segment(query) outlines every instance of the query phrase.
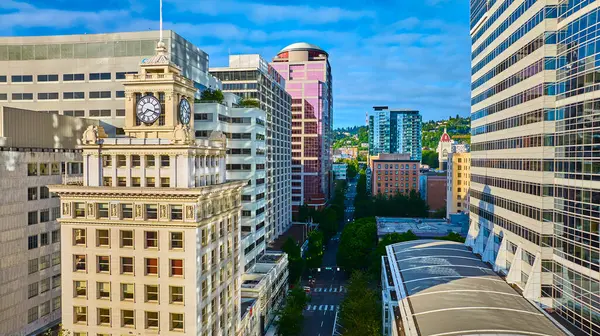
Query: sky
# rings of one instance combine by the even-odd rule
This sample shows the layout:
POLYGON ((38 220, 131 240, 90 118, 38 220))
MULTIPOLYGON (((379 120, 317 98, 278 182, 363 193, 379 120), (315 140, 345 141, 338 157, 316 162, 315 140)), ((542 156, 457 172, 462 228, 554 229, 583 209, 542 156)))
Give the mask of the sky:
MULTIPOLYGON (((163 0, 164 28, 173 30, 209 54, 210 67, 228 66, 228 54, 258 53, 269 61, 284 47, 295 42, 306 42, 318 45, 329 53, 333 76, 334 128, 365 124, 365 113, 371 111, 373 106, 377 105, 420 110, 424 120, 436 120, 457 115, 468 116, 470 109, 470 42, 468 24, 469 0, 387 0, 361 1, 307 0, 300 2, 264 0, 163 0)), ((159 26, 159 0, 0 0, 0 34, 4 36, 71 34, 156 30, 159 26)))

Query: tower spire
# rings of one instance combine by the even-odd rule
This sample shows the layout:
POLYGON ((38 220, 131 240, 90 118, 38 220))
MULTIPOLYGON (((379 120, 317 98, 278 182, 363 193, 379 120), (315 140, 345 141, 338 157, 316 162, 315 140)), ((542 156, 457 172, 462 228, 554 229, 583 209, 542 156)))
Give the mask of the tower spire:
POLYGON ((159 27, 160 33, 159 43, 162 43, 163 41, 163 2, 162 0, 159 0, 160 4, 159 9, 160 13, 159 22, 159 27))

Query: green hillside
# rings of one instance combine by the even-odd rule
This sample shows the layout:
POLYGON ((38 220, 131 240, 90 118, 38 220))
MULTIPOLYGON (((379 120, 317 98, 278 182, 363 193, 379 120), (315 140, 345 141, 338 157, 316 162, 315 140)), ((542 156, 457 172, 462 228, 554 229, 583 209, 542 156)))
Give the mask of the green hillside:
POLYGON ((463 118, 458 115, 455 117, 451 117, 448 119, 444 119, 436 121, 431 120, 423 123, 422 132, 422 146, 435 150, 437 148, 439 140, 444 131, 444 127, 446 127, 448 133, 452 139, 458 142, 470 144, 470 117, 463 118))

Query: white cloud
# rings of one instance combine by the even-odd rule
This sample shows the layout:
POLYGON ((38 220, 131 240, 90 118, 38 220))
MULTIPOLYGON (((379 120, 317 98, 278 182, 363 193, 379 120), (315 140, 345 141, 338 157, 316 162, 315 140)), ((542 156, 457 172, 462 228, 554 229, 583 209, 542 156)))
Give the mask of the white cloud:
POLYGON ((232 0, 205 0, 194 5, 190 6, 190 2, 186 0, 166 0, 166 2, 173 4, 181 11, 203 14, 212 16, 237 14, 242 15, 253 22, 258 23, 269 23, 289 21, 300 22, 306 24, 320 24, 333 23, 346 20, 357 20, 374 18, 377 14, 373 11, 367 10, 351 10, 338 7, 315 7, 304 5, 270 5, 232 0))

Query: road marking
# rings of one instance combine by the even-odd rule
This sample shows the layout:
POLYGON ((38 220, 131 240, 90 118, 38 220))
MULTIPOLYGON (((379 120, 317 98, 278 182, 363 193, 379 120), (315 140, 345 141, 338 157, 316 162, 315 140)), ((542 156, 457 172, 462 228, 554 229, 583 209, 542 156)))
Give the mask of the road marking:
POLYGON ((323 327, 324 321, 321 322, 321 327, 323 327))
POLYGON ((334 305, 330 305, 330 311, 333 311, 334 309, 334 305))
POLYGON ((326 315, 327 311, 326 308, 323 315, 326 315))
POLYGON ((338 290, 337 286, 336 288, 334 288, 333 292, 337 292, 338 290))
POLYGON ((317 310, 321 311, 323 309, 323 305, 319 305, 319 309, 317 310))
POLYGON ((322 288, 318 287, 319 288, 315 288, 315 292, 321 292, 322 288))

